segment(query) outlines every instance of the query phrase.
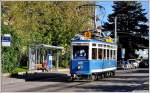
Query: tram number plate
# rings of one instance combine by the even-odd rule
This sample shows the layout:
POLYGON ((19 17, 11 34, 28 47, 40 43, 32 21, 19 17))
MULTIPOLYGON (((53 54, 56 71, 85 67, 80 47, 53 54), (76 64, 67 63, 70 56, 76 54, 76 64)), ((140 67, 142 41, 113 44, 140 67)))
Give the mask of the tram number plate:
POLYGON ((84 63, 81 61, 79 61, 78 64, 80 64, 80 65, 84 63))
POLYGON ((89 39, 91 38, 91 32, 88 31, 84 33, 84 37, 85 37, 89 39))

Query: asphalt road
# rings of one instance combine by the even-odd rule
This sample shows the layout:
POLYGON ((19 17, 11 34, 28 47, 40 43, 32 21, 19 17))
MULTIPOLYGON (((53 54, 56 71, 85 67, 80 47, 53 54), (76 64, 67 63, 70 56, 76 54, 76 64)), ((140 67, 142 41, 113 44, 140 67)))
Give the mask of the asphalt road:
MULTIPOLYGON (((91 82, 83 80, 78 81, 70 82, 65 81, 67 75, 63 74, 48 74, 44 75, 41 77, 38 78, 36 77, 40 75, 38 74, 35 75, 37 76, 30 76, 30 78, 26 78, 26 81, 24 82, 19 82, 7 84, 2 84, 2 91, 5 92, 13 91, 14 92, 133 92, 131 91, 140 92, 148 92, 149 90, 149 72, 148 68, 139 68, 135 70, 125 71, 121 70, 117 70, 116 75, 116 76, 110 78, 106 78, 98 81, 93 81, 91 82)), ((3 82, 5 82, 4 80, 3 82)))

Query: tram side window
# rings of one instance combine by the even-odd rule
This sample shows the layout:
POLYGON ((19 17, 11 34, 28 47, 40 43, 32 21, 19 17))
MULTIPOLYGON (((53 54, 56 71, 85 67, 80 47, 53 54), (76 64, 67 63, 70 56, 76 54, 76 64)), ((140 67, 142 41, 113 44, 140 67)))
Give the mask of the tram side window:
POLYGON ((102 59, 102 49, 98 49, 98 59, 102 59))
POLYGON ((113 50, 110 51, 111 55, 110 53, 110 58, 113 59, 113 50))
POLYGON ((107 49, 107 58, 109 61, 109 49, 107 49))
POLYGON ((106 59, 106 49, 102 50, 104 51, 103 54, 103 59, 106 59))
POLYGON ((116 51, 114 49, 113 55, 113 59, 116 59, 116 51))
POLYGON ((92 59, 97 59, 97 48, 92 48, 92 59))
POLYGON ((88 59, 88 46, 73 46, 73 58, 76 59, 88 59))

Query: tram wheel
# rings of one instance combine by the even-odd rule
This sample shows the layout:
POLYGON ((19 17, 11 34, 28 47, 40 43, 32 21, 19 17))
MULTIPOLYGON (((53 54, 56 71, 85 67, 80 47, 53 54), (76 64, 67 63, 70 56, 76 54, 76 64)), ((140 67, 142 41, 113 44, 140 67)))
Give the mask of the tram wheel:
POLYGON ((109 76, 108 77, 108 72, 106 72, 104 76, 106 77, 104 78, 108 78, 109 76))
POLYGON ((110 77, 114 76, 113 75, 113 72, 110 72, 110 77))
POLYGON ((89 76, 89 80, 91 81, 94 81, 96 79, 96 75, 94 74, 93 74, 89 76))
POLYGON ((115 76, 115 71, 113 71, 112 74, 112 76, 115 76))
POLYGON ((96 79, 98 82, 99 78, 99 74, 96 74, 96 79))
POLYGON ((101 79, 104 79, 105 77, 105 73, 102 73, 101 75, 101 79))
POLYGON ((74 81, 76 79, 73 77, 71 77, 70 81, 74 81))
POLYGON ((109 77, 111 77, 111 75, 112 77, 111 72, 107 72, 109 73, 109 77))
POLYGON ((97 76, 97 80, 101 80, 103 78, 102 75, 103 74, 98 74, 97 76))

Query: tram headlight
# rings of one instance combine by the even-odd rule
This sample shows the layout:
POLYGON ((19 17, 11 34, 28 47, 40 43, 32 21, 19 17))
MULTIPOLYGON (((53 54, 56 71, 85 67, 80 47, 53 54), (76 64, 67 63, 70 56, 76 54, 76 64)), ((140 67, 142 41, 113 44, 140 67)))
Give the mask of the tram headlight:
POLYGON ((82 69, 81 68, 80 64, 79 66, 78 64, 78 70, 82 69))

